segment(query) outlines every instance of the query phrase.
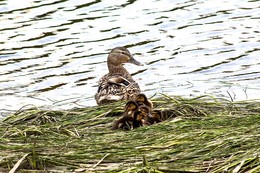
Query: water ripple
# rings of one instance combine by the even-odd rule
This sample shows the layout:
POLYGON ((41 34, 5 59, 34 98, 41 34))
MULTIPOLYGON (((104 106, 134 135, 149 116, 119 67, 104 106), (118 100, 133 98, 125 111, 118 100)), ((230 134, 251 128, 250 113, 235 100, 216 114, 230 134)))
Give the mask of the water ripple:
POLYGON ((259 67, 260 21, 259 2, 254 0, 244 1, 240 0, 228 1, 223 0, 216 3, 209 1, 195 0, 181 0, 177 1, 163 0, 133 0, 116 2, 112 1, 91 0, 86 2, 74 0, 57 0, 35 1, 22 0, 18 3, 14 0, 0 2, 0 19, 1 23, 0 34, 0 100, 1 104, 0 111, 15 110, 27 104, 65 109, 80 105, 90 106, 96 104, 93 97, 97 89, 98 79, 107 72, 106 58, 109 51, 115 46, 126 46, 133 53, 134 57, 146 65, 142 67, 126 64, 127 68, 139 84, 143 92, 150 96, 157 92, 163 92, 169 94, 180 95, 189 97, 204 94, 211 94, 221 97, 229 98, 228 92, 236 94, 236 99, 259 99, 260 78, 259 67))

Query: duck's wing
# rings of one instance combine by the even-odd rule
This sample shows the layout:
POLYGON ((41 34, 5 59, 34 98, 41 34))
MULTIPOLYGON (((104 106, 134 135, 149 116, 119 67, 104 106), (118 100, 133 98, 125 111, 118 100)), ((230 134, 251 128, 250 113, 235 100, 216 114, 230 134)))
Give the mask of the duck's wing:
POLYGON ((101 79, 99 82, 99 86, 97 94, 96 93, 95 98, 98 104, 100 104, 112 102, 122 100, 127 100, 131 97, 129 96, 136 93, 140 93, 140 90, 138 84, 134 81, 129 80, 131 79, 126 79, 125 77, 116 75, 114 76, 105 76, 105 79, 101 79))
POLYGON ((108 81, 109 84, 113 84, 127 87, 131 82, 125 78, 121 76, 113 76, 109 78, 108 81))

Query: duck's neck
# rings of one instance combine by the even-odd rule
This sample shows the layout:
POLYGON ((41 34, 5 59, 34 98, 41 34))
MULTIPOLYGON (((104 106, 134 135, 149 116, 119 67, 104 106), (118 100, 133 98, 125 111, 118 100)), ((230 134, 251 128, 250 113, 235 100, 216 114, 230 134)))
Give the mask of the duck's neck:
POLYGON ((131 79, 131 76, 129 72, 121 65, 115 66, 117 65, 109 64, 108 63, 108 68, 110 76, 111 75, 121 75, 128 78, 130 77, 131 79))

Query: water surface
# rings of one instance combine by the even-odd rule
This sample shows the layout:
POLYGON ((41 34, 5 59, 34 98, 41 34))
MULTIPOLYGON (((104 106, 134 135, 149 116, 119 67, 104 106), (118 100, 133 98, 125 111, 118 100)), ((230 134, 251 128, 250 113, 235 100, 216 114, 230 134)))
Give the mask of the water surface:
POLYGON ((159 93, 192 97, 207 94, 234 100, 260 99, 260 11, 260 3, 256 0, 209 1, 197 0, 180 0, 176 1, 166 0, 135 0, 121 1, 99 0, 95 1, 61 0, 20 0, 18 4, 16 0, 5 0, 0 2, 0 104, 0 111, 2 115, 9 111, 14 111, 26 105, 56 109, 64 109, 96 105, 93 97, 97 89, 97 80, 107 72, 106 60, 107 54, 111 49, 117 46, 126 46, 136 59, 147 65, 142 67, 131 65, 126 66, 140 86, 142 91, 149 96, 159 93))

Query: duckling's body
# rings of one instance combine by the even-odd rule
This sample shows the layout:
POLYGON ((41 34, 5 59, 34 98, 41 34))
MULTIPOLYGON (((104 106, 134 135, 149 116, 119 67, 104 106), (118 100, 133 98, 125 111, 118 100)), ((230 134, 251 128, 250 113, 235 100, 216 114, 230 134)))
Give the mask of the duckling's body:
POLYGON ((132 101, 128 101, 125 106, 123 115, 122 116, 122 117, 117 120, 114 121, 111 129, 113 130, 117 129, 130 130, 134 128, 134 123, 133 125, 134 120, 134 116, 135 112, 139 111, 138 110, 138 106, 136 102, 132 101))
POLYGON ((133 118, 131 117, 125 116, 123 116, 117 120, 114 121, 112 125, 112 129, 111 127, 112 130, 120 129, 127 130, 131 130, 133 127, 133 118))
POLYGON ((134 117, 133 124, 133 128, 137 128, 138 127, 150 125, 149 121, 148 123, 149 118, 152 118, 151 111, 150 107, 149 107, 145 105, 141 105, 140 107, 139 105, 139 110, 135 112, 134 117))
POLYGON ((137 111, 134 113, 133 124, 133 128, 135 128, 143 126, 145 124, 144 119, 144 117, 141 111, 137 111))
POLYGON ((138 85, 133 79, 131 75, 123 66, 124 63, 132 63, 139 66, 143 64, 135 60, 127 49, 123 47, 116 47, 110 52, 108 58, 107 57, 107 62, 109 73, 102 77, 99 82, 99 85, 97 93, 95 94, 95 98, 98 105, 106 103, 108 103, 121 100, 127 100, 134 99, 136 95, 140 93, 140 89, 138 85))

